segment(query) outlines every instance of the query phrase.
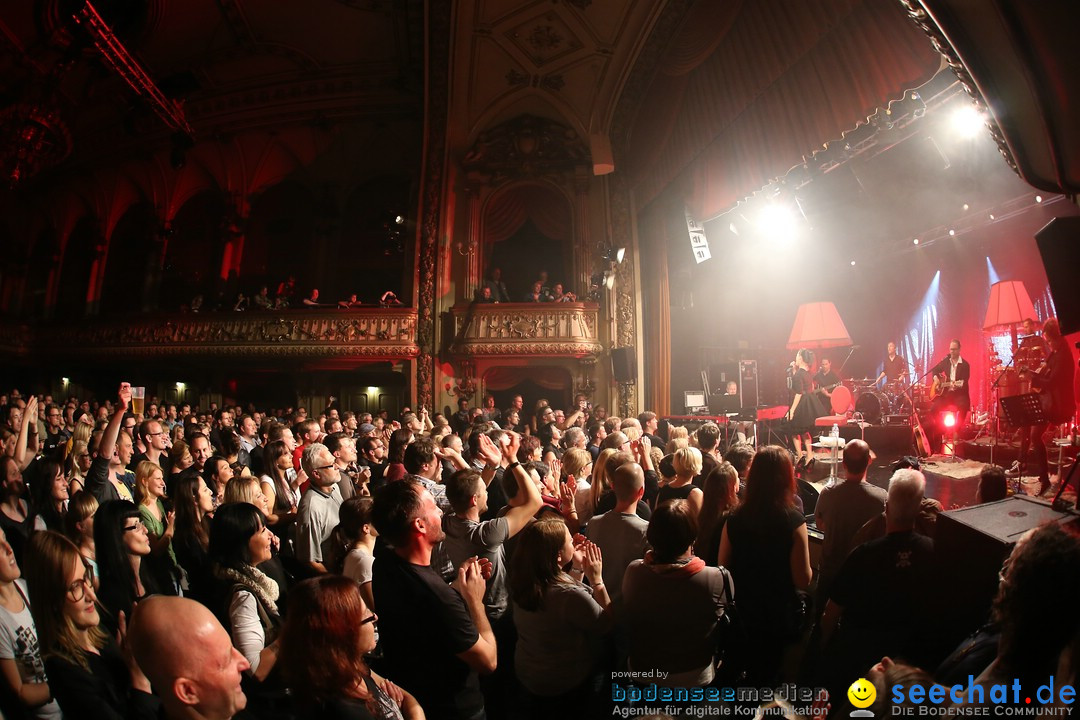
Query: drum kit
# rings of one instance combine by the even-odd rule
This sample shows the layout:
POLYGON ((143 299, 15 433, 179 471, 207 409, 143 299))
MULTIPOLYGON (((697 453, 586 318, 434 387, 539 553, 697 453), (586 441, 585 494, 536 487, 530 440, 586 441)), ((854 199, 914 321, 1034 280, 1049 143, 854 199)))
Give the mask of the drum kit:
POLYGON ((916 410, 929 404, 929 388, 919 384, 909 387, 905 383, 898 381, 889 382, 882 388, 878 388, 875 378, 856 378, 843 381, 850 399, 853 399, 855 412, 861 414, 865 422, 872 424, 887 424, 890 420, 894 422, 907 423, 914 403, 916 410))

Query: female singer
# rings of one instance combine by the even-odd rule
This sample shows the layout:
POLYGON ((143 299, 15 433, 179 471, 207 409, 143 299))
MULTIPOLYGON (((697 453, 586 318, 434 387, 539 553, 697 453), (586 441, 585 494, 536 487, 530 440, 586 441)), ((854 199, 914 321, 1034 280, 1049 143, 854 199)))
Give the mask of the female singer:
POLYGON ((1049 424, 1024 428, 1021 440, 1020 461, 1022 466, 1030 446, 1034 450, 1036 467, 1040 484, 1039 495, 1044 494, 1050 487, 1047 453, 1043 435, 1052 430, 1055 425, 1069 422, 1075 412, 1076 404, 1073 392, 1074 360, 1071 348, 1062 335, 1057 317, 1053 317, 1044 322, 1043 337, 1049 347, 1049 354, 1044 367, 1032 375, 1032 383, 1038 393, 1049 424))
POLYGON ((809 370, 813 361, 813 355, 809 349, 799 349, 792 365, 793 373, 791 380, 792 402, 786 416, 787 424, 786 428, 791 437, 795 449, 796 469, 812 469, 815 462, 813 454, 811 433, 815 425, 816 418, 826 414, 814 393, 812 381, 809 370))

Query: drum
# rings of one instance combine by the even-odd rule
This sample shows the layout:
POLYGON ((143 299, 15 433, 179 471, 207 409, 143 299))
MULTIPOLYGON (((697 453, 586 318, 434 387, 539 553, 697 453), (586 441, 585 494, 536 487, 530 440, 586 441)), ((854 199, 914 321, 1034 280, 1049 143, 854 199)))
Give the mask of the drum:
POLYGON ((891 412, 891 404, 888 398, 884 393, 874 390, 868 390, 859 395, 855 403, 855 411, 862 414, 865 421, 872 424, 879 424, 883 416, 891 412))
POLYGON ((853 394, 846 386, 841 385, 833 389, 831 396, 831 410, 834 415, 845 415, 852 407, 853 394))
POLYGON ((1004 371, 1001 375, 998 384, 999 397, 1010 397, 1022 394, 1024 391, 1020 376, 1015 370, 1010 368, 1004 371))

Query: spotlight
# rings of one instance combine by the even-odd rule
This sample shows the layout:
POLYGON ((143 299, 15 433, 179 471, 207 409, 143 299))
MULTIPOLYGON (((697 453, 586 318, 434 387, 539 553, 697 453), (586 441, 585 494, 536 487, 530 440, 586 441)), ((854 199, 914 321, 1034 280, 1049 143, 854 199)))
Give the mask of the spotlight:
POLYGON ((615 282, 615 273, 611 271, 605 271, 603 279, 603 285, 606 289, 610 290, 614 288, 615 282))
POLYGON ((404 216, 400 215, 396 215, 394 219, 394 223, 398 225, 404 224, 405 220, 404 216))
POLYGON ((943 426, 950 428, 955 427, 957 422, 956 414, 950 411, 943 414, 943 426))
POLYGON ((1036 203, 1042 203, 1043 201, 1043 197, 1040 195, 1036 195, 1035 198, 1036 203))
POLYGON ((995 216, 992 212, 990 215, 989 213, 989 219, 991 220, 995 220, 995 216))
POLYGON ((798 229, 796 216, 792 208, 786 204, 776 203, 769 203, 758 213, 756 226, 759 232, 767 238, 778 240, 791 240, 796 233, 798 229))
POLYGON ((736 225, 733 222, 729 224, 729 229, 731 233, 737 236, 739 233, 736 225))
POLYGON ((607 247, 602 254, 602 259, 610 263, 621 264, 625 256, 625 248, 623 247, 618 248, 612 247, 607 247))
POLYGON ((913 240, 913 244, 915 245, 919 245, 919 241, 920 242, 918 238, 914 238, 913 240))
POLYGON ((856 261, 851 259, 850 264, 853 268, 856 264, 856 261))
POLYGON ((956 231, 954 229, 950 229, 948 232, 948 233, 950 237, 954 237, 956 235, 956 231))
POLYGON ((955 132, 961 136, 967 138, 972 138, 984 130, 985 124, 982 114, 973 106, 968 105, 955 111, 952 116, 952 122, 955 132))
POLYGON ((964 203, 962 207, 963 210, 965 211, 969 210, 969 205, 968 203, 964 203))

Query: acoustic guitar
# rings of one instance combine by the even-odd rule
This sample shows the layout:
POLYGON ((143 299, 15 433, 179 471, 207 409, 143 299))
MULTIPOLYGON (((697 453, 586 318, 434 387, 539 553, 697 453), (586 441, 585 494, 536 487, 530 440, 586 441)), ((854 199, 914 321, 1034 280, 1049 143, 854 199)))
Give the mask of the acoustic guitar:
POLYGON ((963 387, 964 380, 951 381, 943 380, 941 375, 935 375, 931 388, 930 395, 932 401, 945 392, 963 387))
POLYGON ((912 415, 913 431, 915 447, 917 456, 921 458, 929 457, 932 454, 928 438, 922 426, 917 413, 913 410, 912 415))

